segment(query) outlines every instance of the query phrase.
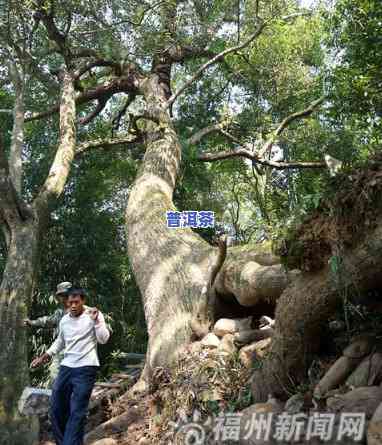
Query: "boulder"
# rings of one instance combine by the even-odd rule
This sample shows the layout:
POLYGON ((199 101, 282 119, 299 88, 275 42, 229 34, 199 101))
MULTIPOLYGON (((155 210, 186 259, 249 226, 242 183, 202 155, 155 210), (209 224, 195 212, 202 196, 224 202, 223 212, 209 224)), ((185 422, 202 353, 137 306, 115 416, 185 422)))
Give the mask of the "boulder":
POLYGON ((252 365, 254 357, 260 357, 260 358, 264 356, 271 343, 271 338, 266 338, 268 339, 261 340, 253 343, 244 347, 240 349, 239 357, 242 362, 244 366, 249 367, 252 365))
POLYGON ((189 353, 193 354, 197 354, 201 352, 203 346, 201 341, 196 341, 187 345, 185 349, 184 354, 189 354, 189 353))
POLYGON ((247 318, 239 319, 233 319, 223 318, 218 320, 215 324, 213 330, 214 334, 220 337, 222 337, 227 334, 234 334, 237 332, 250 329, 252 320, 252 316, 247 318))
POLYGON ((208 333, 201 341, 201 345, 204 347, 213 348, 217 348, 220 344, 220 339, 213 333, 208 333))
POLYGON ((368 425, 367 434, 367 445, 382 445, 382 403, 380 403, 373 415, 368 425))
POLYGON ((335 332, 340 332, 345 330, 346 326, 344 322, 340 320, 331 320, 333 321, 329 322, 329 327, 330 331, 335 332))
POLYGON ((275 323, 275 320, 265 315, 261 317, 260 317, 259 321, 260 327, 260 329, 264 329, 274 327, 275 323))
POLYGON ((240 434, 239 445, 273 445, 279 443, 273 436, 275 429, 276 418, 275 415, 283 411, 283 404, 275 398, 270 397, 266 403, 257 403, 245 409, 241 412, 240 427, 240 434), (268 437, 267 435, 266 428, 262 430, 257 429, 255 425, 255 421, 269 422, 270 425, 268 437))
POLYGON ((343 352, 343 355, 350 358, 363 358, 367 355, 370 354, 373 347, 375 343, 375 338, 370 335, 361 335, 352 340, 351 344, 346 347, 343 352))
POLYGON ((339 385, 343 383, 349 375, 358 365, 361 362, 362 358, 351 358, 346 356, 342 356, 334 363, 321 379, 314 389, 314 397, 319 399, 325 396, 327 392, 335 388, 339 385))
POLYGON ((105 439, 97 440, 97 441, 92 443, 92 445, 117 445, 117 441, 111 438, 103 438, 105 439))
POLYGON ((367 418, 371 418, 382 401, 382 389, 378 386, 371 386, 369 387, 361 387, 353 390, 342 395, 338 395, 327 399, 327 406, 331 412, 358 413, 365 413, 367 418))
POLYGON ((232 334, 226 334, 222 339, 217 349, 220 352, 225 352, 229 354, 232 354, 237 351, 237 349, 234 343, 234 335, 232 334))
POLYGON ((27 416, 34 415, 39 415, 46 414, 49 410, 49 402, 51 395, 52 391, 48 389, 37 388, 31 387, 26 387, 23 392, 19 400, 18 404, 18 408, 20 413, 27 416))
POLYGON ((131 424, 136 423, 142 416, 138 408, 134 407, 129 407, 128 411, 118 416, 114 417, 107 421, 99 425, 94 429, 87 433, 84 441, 85 445, 93 445, 102 439, 105 440, 105 437, 125 432, 131 424))
POLYGON ((287 401, 285 405, 285 411, 286 411, 291 414, 296 414, 302 412, 305 402, 304 394, 298 393, 290 397, 287 401))
POLYGON ((268 338, 273 336, 274 330, 271 328, 266 327, 266 328, 257 329, 253 329, 241 331, 234 334, 234 340, 235 344, 239 347, 258 341, 268 338))
POLYGON ((347 379, 345 384, 350 387, 354 387, 369 386, 378 384, 381 382, 382 372, 382 353, 377 352, 364 358, 363 360, 347 379))

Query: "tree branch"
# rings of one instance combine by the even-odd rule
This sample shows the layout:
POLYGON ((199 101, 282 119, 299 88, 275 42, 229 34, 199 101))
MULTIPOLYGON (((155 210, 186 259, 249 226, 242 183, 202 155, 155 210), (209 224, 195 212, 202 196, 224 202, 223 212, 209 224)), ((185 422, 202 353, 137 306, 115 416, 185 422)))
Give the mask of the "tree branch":
POLYGON ((76 79, 78 79, 81 77, 87 72, 93 68, 100 67, 113 67, 116 69, 120 69, 120 65, 115 62, 103 59, 97 59, 83 64, 74 72, 74 76, 72 76, 76 79))
POLYGON ((54 21, 53 7, 49 13, 48 13, 42 8, 34 14, 36 18, 41 19, 47 31, 50 40, 56 43, 59 52, 63 57, 67 66, 69 66, 70 62, 71 54, 69 49, 66 44, 66 36, 60 32, 56 25, 54 21))
POLYGON ((277 162, 265 159, 259 158, 257 154, 243 148, 238 148, 240 149, 223 151, 215 153, 206 153, 198 156, 197 159, 203 162, 209 162, 222 160, 235 157, 244 157, 248 159, 252 160, 259 164, 270 167, 280 170, 284 169, 299 168, 297 169, 306 168, 326 168, 326 162, 301 162, 297 161, 293 162, 277 162))
POLYGON ((114 147, 118 145, 134 145, 139 143, 143 140, 141 135, 137 137, 136 135, 126 135, 128 136, 118 138, 106 139, 99 139, 91 141, 84 142, 80 144, 78 144, 76 150, 75 155, 77 156, 89 151, 89 150, 97 148, 103 148, 108 149, 114 147))
POLYGON ((98 114, 102 112, 102 111, 105 107, 111 95, 108 95, 104 97, 99 99, 97 105, 94 110, 84 117, 79 119, 78 122, 82 125, 86 125, 92 121, 98 114))
POLYGON ((192 145, 199 143, 201 139, 212 132, 218 131, 222 131, 222 130, 225 125, 225 124, 220 122, 211 126, 207 127, 204 128, 196 132, 196 133, 186 140, 186 143, 192 145))
POLYGON ((189 81, 188 81, 176 92, 169 98, 165 107, 169 108, 180 95, 188 88, 211 66, 223 59, 227 55, 231 53, 239 51, 247 46, 261 34, 266 25, 266 22, 262 22, 259 26, 257 30, 246 40, 242 43, 233 47, 227 49, 221 52, 200 67, 192 77, 189 81))
MULTIPOLYGON (((137 91, 137 84, 135 74, 137 73, 129 72, 125 75, 114 79, 108 82, 89 89, 78 95, 75 99, 76 105, 79 105, 94 100, 98 100, 101 98, 108 96, 110 97, 117 93, 124 92, 128 93, 137 91)), ((26 118, 25 121, 28 122, 50 116, 58 112, 60 108, 59 105, 57 105, 44 112, 40 113, 34 113, 26 118)))
POLYGON ((310 106, 305 109, 301 111, 296 112, 286 117, 281 123, 273 134, 269 139, 259 151, 258 154, 259 158, 264 158, 265 156, 272 147, 277 137, 284 131, 287 126, 295 120, 302 118, 305 118, 311 115, 320 104, 325 100, 325 96, 322 96, 311 104, 310 106))
POLYGON ((75 118, 75 111, 76 113, 74 86, 71 74, 66 71, 61 72, 62 87, 62 91, 60 107, 60 133, 58 146, 55 157, 50 169, 49 174, 39 193, 35 199, 34 203, 39 211, 47 211, 51 203, 56 201, 62 193, 68 177, 75 152, 76 143, 75 118))
POLYGON ((21 220, 25 220, 29 215, 29 211, 26 205, 18 195, 14 187, 10 177, 9 166, 4 147, 2 138, 0 136, 0 219, 6 222, 9 230, 13 225, 21 220))
POLYGON ((18 70, 15 60, 9 62, 9 71, 12 81, 15 93, 15 101, 13 113, 13 123, 9 162, 9 175, 15 189, 19 196, 21 196, 22 180, 22 148, 24 140, 24 81, 23 74, 18 70))
POLYGON ((113 131, 118 131, 120 125, 120 121, 127 111, 129 107, 134 101, 136 97, 136 93, 130 93, 127 98, 123 107, 119 110, 117 115, 112 119, 112 123, 113 131))

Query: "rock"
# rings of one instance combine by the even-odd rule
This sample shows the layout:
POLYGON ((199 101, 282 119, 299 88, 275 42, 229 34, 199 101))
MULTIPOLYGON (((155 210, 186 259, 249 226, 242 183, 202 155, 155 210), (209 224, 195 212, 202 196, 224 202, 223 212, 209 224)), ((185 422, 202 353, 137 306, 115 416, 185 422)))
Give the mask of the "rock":
POLYGON ((334 412, 344 412, 349 413, 353 412, 366 414, 366 418, 370 418, 375 412, 377 408, 382 401, 382 388, 375 386, 363 387, 357 388, 345 394, 328 398, 327 403, 327 407, 334 412))
POLYGON ((234 334, 234 340, 235 344, 239 347, 246 345, 253 342, 262 340, 273 336, 274 332, 273 328, 264 328, 262 329, 254 329, 241 331, 234 334))
POLYGON ((97 441, 92 443, 92 445, 117 445, 117 441, 111 438, 103 438, 105 439, 97 440, 97 441))
POLYGON ((234 343, 234 335, 232 334, 226 334, 222 339, 217 349, 220 352, 227 352, 228 354, 232 354, 237 351, 237 349, 234 343))
POLYGON ((260 317, 259 321, 260 327, 260 329, 264 329, 272 327, 274 327, 275 323, 275 320, 265 315, 261 317, 260 317))
POLYGON ((220 345, 220 340, 216 335, 212 333, 208 333, 201 341, 201 344, 203 347, 216 348, 220 345))
POLYGON ((252 365, 254 357, 263 357, 271 343, 271 338, 266 338, 268 339, 261 340, 253 343, 244 347, 240 350, 239 357, 242 362, 244 366, 249 367, 252 365))
POLYGON ((150 441, 149 439, 145 437, 141 437, 138 442, 138 445, 150 445, 150 441))
POLYGON ((126 412, 118 416, 114 417, 107 421, 97 426, 97 427, 86 434, 84 442, 87 445, 95 445, 94 442, 104 440, 105 437, 116 434, 119 434, 126 431, 130 425, 136 422, 141 418, 141 414, 138 408, 130 407, 126 412))
POLYGON ((329 323, 329 329, 333 332, 340 332, 344 330, 345 328, 345 323, 342 321, 338 320, 334 320, 330 322, 329 323))
POLYGON ((372 348, 376 340, 370 335, 361 335, 356 337, 349 346, 347 346, 343 352, 343 355, 350 358, 362 358, 371 353, 372 348))
POLYGON ((351 358, 344 356, 342 356, 335 362, 321 379, 314 389, 314 397, 319 399, 325 396, 327 392, 335 388, 339 385, 342 384, 352 371, 355 369, 362 359, 360 358, 351 358))
POLYGON ((49 409, 49 401, 51 396, 52 390, 30 387, 26 387, 23 392, 19 400, 18 405, 19 412, 24 415, 30 416, 31 415, 40 415, 48 413, 49 409))
POLYGON ((368 425, 367 434, 367 445, 382 445, 382 402, 377 408, 372 417, 368 425))
POLYGON ((223 318, 218 320, 215 324, 213 330, 214 334, 220 337, 222 337, 227 334, 234 334, 237 332, 250 329, 252 320, 252 316, 247 318, 239 319, 231 319, 223 318))
POLYGON ((186 350, 185 353, 197 354, 201 351, 203 346, 201 341, 196 341, 194 342, 193 342, 188 345, 186 350))
POLYGON ((285 405, 285 411, 292 414, 296 414, 302 412, 303 407, 305 402, 304 395, 300 393, 297 393, 290 397, 287 401, 285 405))
POLYGON ((348 378, 346 381, 346 385, 355 387, 368 386, 379 384, 381 382, 382 372, 382 353, 377 352, 366 357, 363 360, 348 378))
POLYGON ((241 412, 240 429, 240 434, 239 445, 273 445, 279 443, 273 437, 275 429, 276 418, 275 413, 281 413, 283 409, 283 404, 276 399, 270 397, 267 402, 255 404, 245 409, 241 412), (269 437, 265 437, 265 433, 259 435, 255 428, 251 432, 251 426, 254 422, 254 419, 266 421, 270 418, 270 426, 269 437))

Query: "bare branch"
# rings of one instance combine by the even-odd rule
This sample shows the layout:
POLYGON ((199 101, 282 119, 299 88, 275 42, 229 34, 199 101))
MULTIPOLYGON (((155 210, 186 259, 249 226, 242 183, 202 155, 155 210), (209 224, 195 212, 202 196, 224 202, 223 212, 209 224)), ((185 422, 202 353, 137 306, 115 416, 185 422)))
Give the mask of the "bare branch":
POLYGON ((108 100, 108 99, 112 96, 108 95, 107 96, 99 99, 97 105, 93 111, 91 112, 86 116, 78 120, 79 124, 86 125, 92 121, 98 114, 102 112, 106 105, 108 100))
POLYGON ((113 131, 113 132, 118 130, 120 125, 120 121, 127 111, 129 107, 134 101, 136 97, 136 93, 134 92, 129 94, 127 99, 126 99, 125 103, 116 116, 112 119, 113 131))
POLYGON ((236 144, 241 145, 241 142, 236 138, 232 135, 223 129, 221 130, 220 131, 221 135, 222 134, 236 144))
POLYGON ((299 168, 297 169, 306 168, 325 168, 327 163, 323 162, 276 162, 271 160, 263 159, 259 158, 257 154, 243 148, 238 148, 240 149, 223 151, 215 153, 206 153, 198 156, 197 160, 204 162, 210 162, 215 161, 222 160, 235 157, 244 157, 248 159, 252 160, 259 164, 266 166, 271 167, 278 170, 286 169, 299 168))
MULTIPOLYGON (((75 99, 76 105, 81 104, 108 96, 110 97, 114 94, 122 92, 135 92, 137 88, 136 85, 136 80, 135 73, 129 72, 124 76, 116 78, 110 81, 87 90, 79 94, 75 99)), ((39 119, 53 115, 59 111, 59 106, 57 105, 44 112, 40 113, 34 113, 26 117, 25 121, 27 122, 39 119)))
POLYGON ((38 12, 35 13, 35 17, 42 21, 47 31, 49 39, 53 42, 55 42, 58 48, 58 50, 64 58, 66 64, 68 65, 70 61, 70 49, 66 45, 66 36, 60 32, 56 25, 54 21, 54 14, 53 10, 47 13, 42 7, 38 12))
POLYGON ((124 137, 108 139, 99 139, 78 144, 76 149, 75 156, 80 155, 92 149, 100 148, 109 149, 119 145, 135 145, 142 142, 142 137, 134 135, 127 135, 124 137))
MULTIPOLYGON (((261 34, 264 29, 272 20, 270 20, 261 22, 256 31, 246 40, 242 43, 230 48, 228 48, 213 57, 199 68, 195 73, 190 80, 186 82, 183 86, 168 99, 166 106, 166 108, 170 108, 176 99, 188 88, 211 66, 224 59, 224 57, 231 53, 237 52, 248 46, 251 43, 261 34)), ((281 17, 280 20, 287 21, 294 18, 306 15, 311 15, 311 13, 296 13, 281 17)), ((202 50, 201 55, 205 55, 207 52, 207 50, 202 50)), ((185 55, 188 53, 186 51, 185 55)), ((192 54, 192 52, 188 54, 192 54)))
POLYGON ((259 158, 264 158, 269 151, 272 147, 276 139, 285 129, 291 123, 295 120, 302 118, 305 118, 311 115, 320 104, 325 100, 325 96, 322 96, 311 104, 310 106, 305 109, 301 111, 296 112, 290 115, 284 119, 273 134, 259 151, 258 154, 259 158))
POLYGON ((22 148, 24 140, 24 82, 23 73, 19 71, 14 60, 9 62, 9 71, 15 92, 15 101, 13 113, 13 123, 9 163, 9 168, 10 178, 17 193, 21 196, 22 180, 22 148))
POLYGON ((221 122, 208 127, 206 127, 198 131, 193 135, 189 138, 186 140, 187 144, 193 145, 198 143, 204 137, 212 132, 222 131, 222 130, 225 125, 225 124, 221 122))
POLYGON ((76 108, 75 103, 75 97, 73 80, 70 74, 66 70, 61 74, 62 80, 62 91, 60 107, 60 133, 58 146, 54 160, 51 166, 49 174, 37 197, 35 199, 36 208, 40 211, 48 210, 50 203, 56 201, 61 194, 67 181, 71 166, 74 157, 76 144, 75 117, 76 108))
POLYGON ((93 68, 100 67, 112 67, 120 69, 120 65, 115 62, 103 59, 98 59, 88 62, 85 63, 78 68, 79 69, 74 72, 74 79, 78 79, 93 68))
POLYGON ((25 220, 29 215, 27 207, 20 197, 17 193, 14 187, 10 177, 8 161, 6 155, 2 139, 0 136, 0 219, 7 224, 10 229, 13 225, 21 220, 25 220))
POLYGON ((247 46, 259 36, 262 32, 265 27, 266 22, 262 22, 259 26, 257 30, 246 40, 242 43, 226 49, 215 56, 199 68, 189 81, 188 81, 176 92, 169 98, 165 107, 169 108, 180 95, 188 88, 211 66, 215 64, 221 60, 226 56, 231 53, 239 51, 247 46))

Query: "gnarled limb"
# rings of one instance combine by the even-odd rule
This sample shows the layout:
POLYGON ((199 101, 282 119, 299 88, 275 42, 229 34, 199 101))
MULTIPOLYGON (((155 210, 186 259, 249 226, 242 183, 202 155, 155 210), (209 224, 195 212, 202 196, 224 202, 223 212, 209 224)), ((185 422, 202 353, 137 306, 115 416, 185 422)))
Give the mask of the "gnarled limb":
POLYGON ((75 119, 75 114, 76 110, 75 105, 73 80, 71 75, 68 71, 63 71, 62 76, 62 94, 60 106, 60 135, 59 142, 55 157, 50 169, 49 174, 44 183, 39 193, 33 203, 39 212, 47 212, 52 201, 55 202, 62 193, 67 180, 75 153, 76 142, 75 119))
POLYGON ((341 299, 341 293, 356 289, 358 293, 382 285, 382 277, 380 265, 382 261, 382 217, 378 216, 374 230, 367 232, 364 237, 354 248, 346 250, 342 253, 342 267, 341 280, 336 279, 328 265, 316 273, 301 273, 283 293, 277 303, 275 331, 270 352, 264 360, 262 368, 254 373, 252 381, 252 391, 255 401, 265 401, 269 393, 280 395, 285 395, 290 388, 304 379, 313 354, 317 351, 329 317, 334 311, 341 299))

